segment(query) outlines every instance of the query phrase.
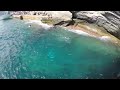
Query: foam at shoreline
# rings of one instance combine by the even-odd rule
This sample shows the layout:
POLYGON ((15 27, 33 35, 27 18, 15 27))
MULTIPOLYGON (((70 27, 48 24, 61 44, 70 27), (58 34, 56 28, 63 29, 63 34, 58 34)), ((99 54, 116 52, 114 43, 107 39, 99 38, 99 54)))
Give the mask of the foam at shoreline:
POLYGON ((45 29, 49 29, 54 26, 46 24, 45 24, 38 20, 28 20, 30 21, 26 22, 26 24, 33 23, 35 23, 39 25, 43 28, 45 29))
POLYGON ((109 41, 110 39, 110 37, 108 36, 104 36, 98 37, 94 35, 89 34, 81 30, 76 30, 72 29, 68 30, 67 28, 67 30, 72 32, 75 33, 86 36, 93 37, 100 40, 105 41, 109 41))
POLYGON ((67 30, 72 32, 75 33, 86 36, 91 36, 91 35, 85 32, 80 30, 68 29, 67 30))
POLYGON ((103 36, 98 39, 105 41, 110 40, 110 37, 108 36, 103 36))
MULTIPOLYGON (((46 29, 50 29, 51 27, 55 27, 53 25, 49 25, 41 22, 42 21, 36 20, 28 20, 30 21, 26 22, 26 24, 33 23, 35 23, 41 26, 46 29)), ((81 35, 90 36, 94 36, 92 35, 91 35, 83 31, 79 30, 71 29, 67 29, 65 26, 65 29, 74 33, 76 33, 81 35)))
MULTIPOLYGON (((108 36, 96 37, 98 36, 92 35, 81 30, 71 29, 69 29, 65 27, 63 27, 64 29, 77 34, 87 36, 96 38, 103 41, 107 41, 110 40, 110 37, 108 36)), ((26 22, 26 24, 35 23, 39 25, 43 28, 46 29, 50 29, 51 27, 55 27, 53 25, 49 25, 41 22, 40 20, 30 20, 26 22)))

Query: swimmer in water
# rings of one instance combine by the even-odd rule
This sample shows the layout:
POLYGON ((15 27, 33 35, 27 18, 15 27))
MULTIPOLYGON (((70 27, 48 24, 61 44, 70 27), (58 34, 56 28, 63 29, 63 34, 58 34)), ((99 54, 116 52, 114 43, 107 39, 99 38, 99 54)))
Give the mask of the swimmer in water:
POLYGON ((31 27, 31 25, 28 26, 31 27))

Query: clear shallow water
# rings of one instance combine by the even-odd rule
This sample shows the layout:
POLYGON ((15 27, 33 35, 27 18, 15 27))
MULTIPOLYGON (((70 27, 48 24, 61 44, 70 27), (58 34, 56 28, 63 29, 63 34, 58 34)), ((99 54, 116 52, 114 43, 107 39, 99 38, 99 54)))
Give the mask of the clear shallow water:
POLYGON ((36 78, 41 79, 75 79, 84 78, 82 79, 89 78, 116 78, 120 71, 120 48, 96 39, 79 35, 60 28, 53 28, 49 30, 40 29, 37 25, 32 25, 31 29, 28 26, 24 21, 10 19, 5 21, 0 21, 0 78, 5 78, 3 79, 9 78, 28 79, 32 79, 36 78))

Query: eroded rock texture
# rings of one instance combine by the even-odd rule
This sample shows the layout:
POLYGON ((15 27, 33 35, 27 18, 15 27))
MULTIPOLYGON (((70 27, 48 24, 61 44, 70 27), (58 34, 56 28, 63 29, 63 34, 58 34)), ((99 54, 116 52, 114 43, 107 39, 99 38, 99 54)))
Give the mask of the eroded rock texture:
POLYGON ((120 39, 120 11, 70 11, 72 14, 72 18, 75 19, 85 20, 89 23, 93 23, 99 25, 97 26, 103 27, 106 31, 120 39))
MULTIPOLYGON (((77 19, 84 20, 88 22, 88 23, 95 24, 101 27, 102 27, 109 33, 120 39, 120 11, 12 11, 10 12, 14 15, 36 15, 45 16, 49 18, 56 19, 58 24, 60 22, 64 23, 63 22, 71 19, 72 17, 72 20, 77 19)), ((65 24, 66 26, 66 23, 65 24)))

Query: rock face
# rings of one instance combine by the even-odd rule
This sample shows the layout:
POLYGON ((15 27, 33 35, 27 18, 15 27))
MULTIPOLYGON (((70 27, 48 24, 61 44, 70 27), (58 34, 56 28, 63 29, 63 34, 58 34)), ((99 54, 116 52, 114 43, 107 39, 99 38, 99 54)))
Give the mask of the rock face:
MULTIPOLYGON (((120 39, 120 11, 11 11, 10 13, 14 15, 37 15, 41 17, 43 20, 43 18, 47 19, 45 18, 49 19, 53 19, 58 22, 55 23, 57 23, 61 22, 64 23, 63 21, 67 21, 73 19, 71 20, 76 19, 78 19, 87 21, 89 23, 95 24, 101 27, 102 27, 109 33, 120 39)), ((66 23, 65 24, 66 26, 66 23)))
POLYGON ((70 20, 72 17, 72 13, 71 13, 68 11, 11 11, 11 14, 16 15, 36 15, 43 16, 47 18, 57 19, 64 20, 70 20))
POLYGON ((72 14, 72 18, 74 19, 78 19, 87 21, 89 23, 97 24, 98 26, 103 27, 106 31, 120 39, 120 11, 70 11, 72 14))

